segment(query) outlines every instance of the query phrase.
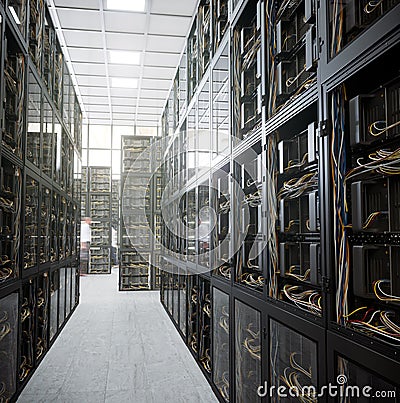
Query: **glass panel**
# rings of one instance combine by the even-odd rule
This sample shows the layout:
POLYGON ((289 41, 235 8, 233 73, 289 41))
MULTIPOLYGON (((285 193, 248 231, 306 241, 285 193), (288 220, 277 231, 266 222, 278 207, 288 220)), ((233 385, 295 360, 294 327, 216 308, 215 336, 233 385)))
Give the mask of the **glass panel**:
POLYGON ((179 321, 179 279, 177 274, 173 274, 173 285, 172 283, 173 289, 173 316, 174 320, 178 325, 179 321))
POLYGON ((4 298, 0 299, 0 310, 1 314, 0 319, 0 383, 4 389, 4 390, 1 396, 5 401, 9 401, 15 392, 16 388, 17 358, 17 347, 18 325, 18 293, 14 293, 4 298))
POLYGON ((186 46, 185 49, 182 55, 182 56, 179 67, 179 101, 180 113, 180 117, 184 117, 183 116, 186 110, 187 98, 187 59, 186 46))
POLYGON ((49 278, 48 273, 45 273, 38 278, 37 299, 37 310, 38 326, 37 330, 36 353, 37 359, 40 359, 44 354, 47 349, 48 345, 48 318, 49 296, 49 278))
MULTIPOLYGON (((316 343, 285 326, 271 319, 270 326, 270 362, 271 384, 276 390, 281 386, 289 388, 294 384, 301 390, 306 386, 313 386, 317 389, 318 363, 317 347, 316 343)), ((288 396, 282 399, 277 396, 277 401, 288 402, 299 402, 298 398, 288 396)), ((303 397, 305 401, 315 401, 311 392, 310 394, 303 397)))
POLYGON ((40 227, 39 250, 39 263, 43 264, 50 261, 51 235, 51 223, 53 218, 51 210, 52 196, 51 191, 49 188, 42 186, 41 210, 40 227))
POLYGON ((48 101, 44 97, 44 102, 43 106, 44 112, 43 123, 42 146, 41 144, 42 152, 42 172, 51 178, 52 174, 53 150, 53 112, 51 107, 48 101))
POLYGON ((210 288, 210 281, 201 278, 200 286, 200 290, 199 331, 199 359, 201 364, 207 373, 211 374, 212 367, 211 354, 211 330, 212 310, 210 288))
POLYGON ((30 70, 29 78, 29 82, 28 123, 28 128, 26 150, 26 155, 28 160, 38 167, 40 162, 40 139, 41 123, 41 89, 33 75, 32 71, 30 70))
POLYGON ((59 280, 59 273, 60 272, 56 271, 52 273, 51 272, 50 293, 50 339, 51 341, 57 332, 58 328, 58 302, 59 280))
POLYGON ((28 32, 29 40, 29 52, 31 59, 35 65, 40 75, 42 68, 43 39, 43 20, 44 2, 41 0, 29 0, 29 28, 28 32))
POLYGON ((64 122, 69 129, 70 119, 70 100, 69 96, 70 86, 70 78, 68 69, 65 63, 64 65, 64 69, 63 88, 63 118, 64 122))
POLYGON ((198 154, 197 158, 198 170, 201 171, 206 171, 210 169, 211 149, 210 122, 210 80, 207 80, 202 89, 199 95, 198 100, 198 124, 197 147, 196 147, 198 154))
POLYGON ((22 196, 21 192, 22 182, 22 177, 21 168, 10 162, 3 156, 1 161, 2 167, 2 179, 0 187, 2 193, 2 197, 0 202, 1 212, 1 230, 3 237, 0 247, 1 257, 0 284, 6 281, 11 280, 17 277, 19 272, 19 261, 21 238, 21 212, 22 196))
MULTIPOLYGON (((393 403, 397 402, 396 395, 396 387, 374 374, 373 374, 366 369, 352 362, 341 356, 337 356, 337 370, 336 374, 338 377, 341 375, 346 377, 346 385, 350 386, 358 386, 361 394, 363 390, 363 388, 367 386, 371 388, 369 393, 373 396, 375 391, 380 391, 385 393, 385 397, 382 393, 382 401, 389 403, 393 403)), ((352 399, 349 397, 344 397, 339 401, 342 403, 350 403, 354 401, 378 401, 379 397, 369 399, 361 397, 352 399)), ((349 394, 353 392, 350 389, 349 394)))
POLYGON ((52 198, 51 211, 52 220, 51 221, 51 247, 50 254, 51 254, 50 258, 51 262, 56 261, 58 256, 58 226, 59 216, 58 218, 59 212, 59 196, 57 192, 53 190, 52 198))
POLYGON ((197 146, 197 142, 198 134, 197 136, 196 113, 196 105, 190 111, 187 118, 187 152, 188 174, 188 180, 189 180, 196 175, 197 164, 196 157, 197 146))
POLYGON ((179 299, 180 312, 179 316, 180 320, 180 328, 183 334, 186 336, 186 331, 187 309, 187 277, 185 274, 181 274, 179 278, 179 294, 180 301, 179 299))
POLYGON ((53 99, 56 105, 57 109, 61 112, 62 108, 62 104, 63 82, 63 56, 58 40, 56 40, 57 45, 56 46, 55 58, 54 65, 54 72, 55 78, 53 95, 53 99))
POLYGON ((235 372, 236 398, 238 402, 261 402, 260 398, 257 394, 257 389, 261 384, 261 352, 260 323, 260 313, 256 310, 243 303, 236 301, 235 304, 235 372))
POLYGON ((198 189, 198 248, 199 264, 205 267, 210 268, 210 244, 211 240, 210 237, 210 233, 215 224, 214 212, 210 210, 210 203, 209 196, 210 198, 208 182, 206 185, 200 185, 198 189))
POLYGON ((188 59, 188 70, 187 74, 188 78, 188 99, 190 100, 194 93, 198 83, 198 43, 197 36, 198 38, 197 25, 197 19, 194 19, 192 27, 188 39, 187 51, 188 59))
POLYGON ((19 48, 13 49, 12 42, 7 39, 7 54, 5 55, 4 72, 4 80, 5 84, 4 97, 4 129, 2 135, 2 141, 4 146, 14 153, 20 158, 22 158, 22 137, 24 133, 25 105, 25 61, 24 57, 20 52, 19 48))
POLYGON ((22 288, 22 302, 20 316, 21 314, 21 333, 20 352, 19 377, 19 381, 23 382, 31 372, 34 366, 35 357, 34 344, 35 318, 34 316, 35 312, 35 285, 32 279, 30 281, 24 284, 22 288))
POLYGON ((196 239, 197 225, 198 218, 197 214, 196 193, 194 188, 187 193, 187 216, 183 217, 184 223, 186 219, 187 233, 187 250, 188 260, 195 262, 197 253, 197 246, 196 248, 197 243, 196 239))
POLYGON ((60 283, 59 290, 59 325, 60 327, 63 323, 65 318, 65 305, 66 289, 65 268, 60 268, 60 280, 59 285, 60 283))
POLYGON ((38 210, 39 204, 39 185, 37 181, 29 176, 26 176, 25 215, 25 222, 24 261, 24 269, 28 269, 37 265, 37 261, 38 232, 39 224, 38 210))
POLYGON ((229 402, 230 384, 229 386, 230 372, 229 344, 230 336, 230 330, 229 323, 230 319, 229 314, 230 310, 229 303, 229 295, 213 287, 213 329, 214 333, 213 344, 213 381, 225 401, 229 402))
POLYGON ((72 270, 69 266, 67 269, 66 267, 66 316, 67 318, 71 310, 71 276, 72 270))
POLYGON ((55 158, 53 168, 53 178, 54 178, 56 182, 60 183, 62 178, 62 170, 61 172, 62 164, 62 159, 61 161, 62 155, 62 128, 61 124, 58 119, 56 119, 55 128, 55 135, 54 139, 55 143, 55 158))
POLYGON ((193 352, 197 353, 198 349, 197 325, 198 315, 198 302, 199 298, 198 293, 198 277, 194 276, 188 276, 188 294, 189 298, 188 303, 188 310, 187 314, 188 322, 188 330, 187 328, 188 337, 187 338, 189 346, 193 352))
POLYGON ((262 238, 262 189, 261 185, 262 181, 262 163, 261 144, 257 143, 251 148, 242 153, 236 160, 238 171, 238 180, 240 188, 235 189, 239 194, 238 196, 241 200, 237 227, 239 232, 236 247, 240 256, 240 265, 238 265, 238 269, 236 281, 247 287, 262 291, 264 285, 262 253, 264 244, 260 239, 262 238))
POLYGON ((229 99, 230 101, 229 82, 229 50, 228 45, 226 45, 213 70, 212 82, 213 88, 212 102, 213 112, 212 145, 213 153, 213 158, 222 158, 229 155, 230 138, 229 99))
POLYGON ((74 308, 76 300, 76 297, 78 294, 76 289, 77 287, 76 277, 77 273, 76 268, 72 268, 71 288, 71 310, 74 308))
POLYGON ((213 176, 212 197, 211 196, 212 205, 217 213, 214 229, 213 244, 212 242, 211 248, 215 251, 212 255, 213 259, 212 266, 215 274, 229 280, 231 276, 230 247, 230 192, 229 188, 230 178, 229 174, 230 170, 229 163, 222 168, 213 176))
POLYGON ((50 26, 47 21, 47 17, 45 17, 45 22, 43 40, 43 69, 42 76, 48 93, 52 97, 54 74, 54 70, 53 66, 54 58, 55 34, 54 28, 50 26))
POLYGON ((65 241, 67 237, 66 219, 67 215, 67 204, 66 199, 63 195, 60 199, 58 218, 59 222, 58 223, 58 250, 59 258, 60 260, 66 257, 66 245, 65 241))

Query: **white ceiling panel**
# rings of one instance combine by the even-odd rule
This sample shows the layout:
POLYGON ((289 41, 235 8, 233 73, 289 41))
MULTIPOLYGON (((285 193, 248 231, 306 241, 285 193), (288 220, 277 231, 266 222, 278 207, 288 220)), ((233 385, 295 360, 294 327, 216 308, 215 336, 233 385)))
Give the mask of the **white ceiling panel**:
POLYGON ((134 113, 126 114, 117 113, 113 113, 113 119, 122 120, 131 121, 135 115, 134 113))
POLYGON ((169 80, 148 79, 142 79, 142 89, 155 89, 168 90, 171 86, 171 81, 169 80))
POLYGON ((110 124, 110 119, 115 124, 146 127, 157 126, 179 61, 179 56, 185 44, 185 37, 190 27, 197 0, 156 0, 146 1, 147 8, 145 13, 105 10, 106 0, 54 0, 58 21, 55 25, 60 26, 67 48, 66 60, 72 62, 72 70, 78 84, 78 98, 82 99, 84 115, 91 124, 110 124), (109 50, 128 50, 141 52, 140 65, 109 64, 109 50), (137 79, 139 88, 113 88, 111 85, 113 77, 137 79))
POLYGON ((115 113, 129 113, 131 114, 136 113, 136 106, 117 106, 113 105, 112 108, 112 112, 115 113))
POLYGON ((110 119, 107 120, 103 119, 99 119, 90 117, 89 120, 89 124, 92 125, 98 125, 105 126, 110 125, 110 119))
POLYGON ((77 75, 76 77, 77 79, 78 85, 87 86, 107 87, 107 81, 106 77, 100 76, 81 75, 77 75))
POLYGON ((101 32, 89 31, 65 30, 64 33, 65 40, 68 47, 77 47, 98 48, 103 48, 103 38, 101 32))
POLYGON ((102 112, 102 113, 106 112, 108 113, 110 111, 108 103, 107 105, 86 105, 86 110, 91 113, 94 112, 102 112))
POLYGON ((117 12, 111 11, 104 11, 105 25, 106 31, 120 32, 129 33, 140 33, 145 32, 146 24, 146 14, 140 13, 117 12))
POLYGON ((174 77, 175 72, 175 68, 167 67, 153 67, 145 66, 143 72, 143 77, 146 78, 151 78, 158 79, 156 78, 167 79, 172 79, 172 77, 174 77))
POLYGON ((86 75, 99 76, 106 77, 106 71, 105 64, 80 63, 75 62, 73 65, 74 70, 75 74, 80 75, 86 75))
POLYGON ((78 9, 64 9, 60 8, 58 12, 60 23, 63 29, 81 29, 95 31, 101 31, 101 15, 99 11, 78 9))
POLYGON ((162 98, 165 100, 168 94, 168 91, 166 90, 141 90, 140 97, 142 98, 157 99, 162 98))
POLYGON ((169 67, 176 68, 179 62, 180 56, 180 54, 176 53, 177 54, 167 53, 162 53, 158 52, 152 53, 147 52, 144 56, 144 63, 145 65, 154 66, 164 66, 169 67))
POLYGON ((90 87, 80 86, 80 90, 82 95, 84 95, 94 97, 94 96, 107 97, 108 95, 108 91, 107 87, 90 87))
MULTIPOLYGON (((131 121, 121 120, 113 119, 113 122, 114 126, 118 126, 131 127, 130 122, 131 121)), ((133 127, 133 123, 132 121, 132 125, 133 127)))
POLYGON ((110 114, 106 112, 93 112, 89 114, 92 119, 101 119, 105 120, 110 119, 110 114))
POLYGON ((149 107, 139 107, 138 110, 138 115, 145 114, 155 114, 160 116, 162 111, 162 108, 153 107, 155 108, 149 107))
POLYGON ((159 121, 160 116, 152 115, 138 115, 137 120, 146 124, 150 123, 148 122, 153 122, 157 120, 158 119, 159 121))
POLYGON ((104 60, 104 51, 99 49, 95 49, 75 48, 70 48, 69 51, 71 57, 71 61, 74 62, 86 62, 97 63, 102 64, 104 60))
POLYGON ((140 67, 138 66, 124 65, 111 65, 111 63, 108 67, 109 75, 111 77, 129 77, 138 78, 140 75, 140 67))
POLYGON ((171 52, 180 53, 184 46, 184 38, 179 39, 175 37, 164 36, 158 35, 149 35, 147 42, 147 51, 158 52, 171 52))
POLYGON ((171 35, 184 37, 187 33, 186 24, 181 24, 186 21, 186 17, 159 15, 151 15, 149 23, 149 34, 166 35, 171 35))
POLYGON ((144 34, 134 34, 112 33, 106 33, 106 43, 108 49, 131 50, 136 51, 140 51, 144 50, 146 41, 144 34))
POLYGON ((107 105, 109 104, 109 100, 108 97, 103 97, 95 96, 97 97, 87 96, 83 96, 83 100, 84 104, 90 104, 97 105, 101 104, 103 105, 107 105))
POLYGON ((179 0, 170 0, 168 1, 164 0, 151 0, 151 12, 160 14, 177 15, 186 16, 190 18, 194 15, 195 8, 197 4, 197 1, 179 0))
POLYGON ((139 106, 142 107, 154 107, 163 108, 166 102, 165 99, 145 99, 141 98, 139 101, 139 106))
POLYGON ((84 2, 81 0, 54 0, 54 4, 58 7, 74 8, 91 9, 99 9, 99 1, 97 0, 85 0, 84 2))
POLYGON ((125 88, 111 88, 111 96, 116 97, 134 98, 136 99, 138 91, 137 89, 125 88))
POLYGON ((133 107, 136 106, 136 102, 137 98, 128 98, 112 97, 111 100, 113 106, 129 106, 133 107))

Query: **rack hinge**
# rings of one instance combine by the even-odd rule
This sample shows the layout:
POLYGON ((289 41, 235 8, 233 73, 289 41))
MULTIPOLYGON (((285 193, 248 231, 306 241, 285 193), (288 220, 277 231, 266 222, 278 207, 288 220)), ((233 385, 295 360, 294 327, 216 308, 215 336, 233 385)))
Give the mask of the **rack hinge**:
POLYGON ((267 330, 264 326, 263 331, 263 335, 264 339, 267 339, 268 333, 267 335, 267 330))
POLYGON ((325 292, 329 292, 330 290, 330 279, 328 277, 324 276, 322 278, 321 284, 322 282, 321 286, 322 284, 322 290, 325 292))

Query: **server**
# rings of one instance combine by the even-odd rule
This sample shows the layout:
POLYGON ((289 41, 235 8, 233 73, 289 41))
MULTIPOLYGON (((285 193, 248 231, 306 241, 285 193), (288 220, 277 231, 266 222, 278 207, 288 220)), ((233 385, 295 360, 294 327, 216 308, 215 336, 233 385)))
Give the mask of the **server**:
MULTIPOLYGON (((281 1, 231 1, 226 15, 224 2, 215 0, 199 4, 161 121, 162 133, 168 144, 164 153, 166 187, 163 202, 163 244, 167 251, 162 258, 161 300, 220 401, 243 402, 270 401, 317 401, 313 393, 326 385, 370 386, 374 391, 391 391, 391 402, 399 388, 400 300, 397 235, 399 224, 399 70, 393 61, 400 48, 399 1, 348 1, 317 2, 313 0, 281 1), (278 396, 278 387, 288 388, 311 387, 303 398, 278 396)), ((318 401, 329 400, 327 392, 318 401)))

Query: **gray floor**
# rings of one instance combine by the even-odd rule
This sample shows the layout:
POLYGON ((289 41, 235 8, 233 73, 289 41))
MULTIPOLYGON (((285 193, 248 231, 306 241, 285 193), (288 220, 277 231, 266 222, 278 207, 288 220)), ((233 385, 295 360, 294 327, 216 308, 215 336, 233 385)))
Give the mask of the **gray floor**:
POLYGON ((114 270, 111 276, 93 276, 81 277, 81 302, 77 309, 19 398, 18 403, 55 402, 94 403, 155 402, 217 402, 210 387, 168 317, 159 301, 159 292, 117 292, 118 273, 114 270))

